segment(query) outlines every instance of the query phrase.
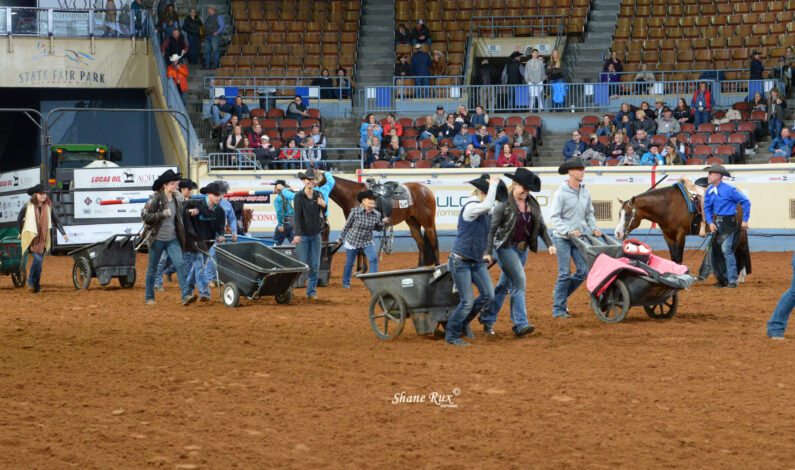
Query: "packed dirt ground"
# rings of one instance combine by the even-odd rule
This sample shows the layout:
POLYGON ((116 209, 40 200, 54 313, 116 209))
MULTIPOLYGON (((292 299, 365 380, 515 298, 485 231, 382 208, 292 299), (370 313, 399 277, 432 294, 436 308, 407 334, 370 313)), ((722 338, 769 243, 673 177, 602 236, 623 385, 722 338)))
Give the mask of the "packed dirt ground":
MULTIPOLYGON (((356 279, 351 290, 341 290, 342 254, 335 257, 330 288, 319 288, 319 301, 309 303, 298 289, 291 305, 277 305, 272 298, 242 302, 238 309, 225 308, 214 290, 212 305, 179 306, 176 283, 167 284, 155 307, 144 307, 143 280, 146 256, 139 256, 137 285, 128 291, 113 283, 76 292, 71 283, 71 257, 46 257, 41 294, 13 288, 9 277, 0 277, 0 469, 113 468, 464 468, 795 468, 795 341, 770 341, 765 336, 765 323, 791 276, 790 253, 753 253, 753 274, 736 290, 711 288, 712 279, 681 293, 679 312, 670 320, 654 321, 636 306, 622 324, 602 324, 590 309, 584 285, 568 302, 575 319, 552 320, 551 300, 556 274, 555 258, 543 252, 528 260, 528 307, 537 332, 520 340, 511 335, 507 300, 496 326, 498 338, 486 339, 478 327, 472 348, 454 348, 435 338, 416 335, 410 320, 402 335, 391 343, 375 338, 368 321, 369 291, 356 279), (392 403, 401 394, 426 397, 423 403, 392 403)), ((414 266, 416 254, 406 253, 385 257, 381 271, 414 266)), ((695 269, 704 253, 687 252, 685 262, 695 269)))

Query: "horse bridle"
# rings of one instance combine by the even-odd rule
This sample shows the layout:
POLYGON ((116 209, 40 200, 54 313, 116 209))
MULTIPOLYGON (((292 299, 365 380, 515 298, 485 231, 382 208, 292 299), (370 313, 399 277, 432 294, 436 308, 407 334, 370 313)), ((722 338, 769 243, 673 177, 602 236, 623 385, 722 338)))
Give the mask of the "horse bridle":
POLYGON ((631 216, 627 222, 624 227, 624 238, 628 237, 629 232, 629 228, 634 221, 636 214, 636 209, 634 205, 634 196, 630 200, 625 202, 626 205, 632 209, 631 216))

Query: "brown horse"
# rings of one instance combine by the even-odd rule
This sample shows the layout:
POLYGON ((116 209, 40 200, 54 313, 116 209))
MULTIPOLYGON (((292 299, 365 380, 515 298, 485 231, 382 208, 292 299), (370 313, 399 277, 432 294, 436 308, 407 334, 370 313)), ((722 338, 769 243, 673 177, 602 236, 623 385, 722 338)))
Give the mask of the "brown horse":
MULTIPOLYGON (((417 183, 404 183, 411 195, 412 204, 406 208, 394 208, 390 218, 392 226, 405 221, 418 248, 419 253, 418 266, 437 265, 439 258, 439 248, 435 224, 436 204, 434 194, 424 185, 417 183)), ((330 194, 330 199, 342 208, 346 220, 350 213, 358 204, 357 195, 366 189, 366 184, 335 177, 335 184, 330 194)), ((317 185, 322 186, 326 181, 324 173, 317 185)))
MULTIPOLYGON (((677 263, 681 263, 683 258, 686 236, 698 234, 690 232, 696 214, 689 213, 685 199, 680 189, 675 186, 671 186, 649 191, 633 197, 627 201, 619 201, 621 208, 619 214, 619 222, 614 235, 621 240, 625 239, 631 231, 638 227, 642 220, 648 220, 659 225, 669 249, 671 260, 677 263)), ((747 235, 745 230, 741 232, 738 250, 747 245, 747 235)), ((737 218, 739 224, 742 220, 742 209, 738 206, 737 218)))

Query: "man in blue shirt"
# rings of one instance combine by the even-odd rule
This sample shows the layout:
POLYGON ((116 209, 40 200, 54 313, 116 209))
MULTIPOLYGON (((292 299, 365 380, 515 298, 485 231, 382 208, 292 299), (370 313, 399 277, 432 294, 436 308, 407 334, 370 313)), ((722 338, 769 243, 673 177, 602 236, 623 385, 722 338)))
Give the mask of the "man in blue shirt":
POLYGON ((704 214, 705 220, 714 234, 711 247, 713 271, 718 279, 717 287, 736 288, 738 275, 737 262, 734 251, 734 242, 740 238, 738 233, 742 229, 748 229, 748 223, 751 205, 747 197, 741 192, 729 184, 721 182, 724 176, 730 177, 730 173, 721 165, 714 164, 706 168, 709 186, 706 191, 704 207, 704 214), (742 220, 741 227, 737 227, 736 213, 738 203, 742 208, 742 220), (722 260, 725 260, 725 271, 723 265, 722 260))
POLYGON ((211 106, 210 111, 212 122, 212 128, 215 129, 224 125, 231 117, 231 105, 227 104, 225 96, 221 95, 218 99, 217 103, 211 106))
POLYGON ((419 88, 418 91, 420 97, 428 97, 428 92, 427 88, 430 84, 429 77, 431 74, 430 70, 431 64, 431 59, 428 53, 424 52, 420 44, 414 45, 415 52, 412 57, 410 66, 413 77, 414 75, 415 87, 425 87, 423 88, 419 88))
POLYGON ((585 142, 581 140, 581 136, 579 131, 574 131, 572 134, 573 139, 567 142, 564 146, 563 151, 564 161, 567 161, 574 157, 580 157, 585 150, 586 146, 585 142))
POLYGON ((293 224, 293 201, 295 194, 291 189, 287 188, 286 180, 277 180, 275 183, 275 191, 277 194, 274 200, 274 206, 276 211, 277 225, 273 238, 275 246, 280 246, 286 241, 288 245, 294 237, 293 224))
POLYGON ((659 153, 659 149, 657 145, 651 145, 649 151, 644 154, 641 158, 640 165, 645 165, 649 166, 658 165, 665 165, 664 157, 659 153))
MULTIPOLYGON (((231 232, 233 242, 237 242, 237 221, 232 204, 223 197, 223 195, 230 191, 228 183, 222 180, 219 180, 214 182, 219 184, 223 191, 219 204, 225 213, 226 224, 231 232)), ((216 286, 216 279, 217 281, 215 266, 216 257, 215 246, 212 246, 209 251, 211 258, 207 260, 205 267, 205 277, 211 288, 216 286)))
POLYGON ((790 135, 790 130, 784 127, 781 131, 781 137, 774 138, 769 147, 769 151, 775 156, 785 157, 788 163, 792 154, 793 146, 795 146, 795 140, 790 135))

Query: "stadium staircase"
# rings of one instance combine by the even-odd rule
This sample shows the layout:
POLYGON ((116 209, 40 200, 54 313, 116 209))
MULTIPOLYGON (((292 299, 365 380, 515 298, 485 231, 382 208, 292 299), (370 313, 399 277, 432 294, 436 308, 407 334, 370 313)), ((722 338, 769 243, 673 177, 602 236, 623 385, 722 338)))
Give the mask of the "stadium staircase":
POLYGON ((564 55, 565 67, 569 81, 575 83, 594 82, 598 80, 606 56, 609 50, 616 24, 621 3, 621 0, 593 0, 590 18, 586 25, 586 31, 582 43, 569 42, 564 55))
POLYGON ((365 0, 363 4, 360 37, 358 47, 358 64, 355 81, 358 89, 364 86, 391 86, 394 67, 394 46, 395 12, 394 0, 389 1, 381 0, 365 0))

